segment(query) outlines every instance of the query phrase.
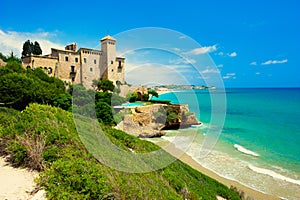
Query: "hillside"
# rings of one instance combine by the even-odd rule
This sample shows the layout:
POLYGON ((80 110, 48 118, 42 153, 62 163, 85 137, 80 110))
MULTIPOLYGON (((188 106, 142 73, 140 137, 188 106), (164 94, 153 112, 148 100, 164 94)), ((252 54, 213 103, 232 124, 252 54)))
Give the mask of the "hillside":
MULTIPOLYGON (((10 155, 12 163, 16 166, 25 166, 40 171, 40 177, 37 183, 46 190, 49 199, 216 199, 217 194, 227 199, 239 199, 238 195, 227 187, 208 177, 203 175, 182 162, 177 160, 165 168, 151 172, 145 173, 127 173, 115 170, 102 164, 91 155, 86 149, 79 138, 77 133, 72 114, 59 108, 34 103, 29 105, 23 112, 7 108, 0 108, 0 144, 1 154, 5 154, 10 155)), ((102 126, 106 134, 114 144, 120 148, 130 152, 129 148, 136 153, 157 150, 159 147, 149 142, 140 140, 121 131, 113 129, 107 126, 102 126)), ((170 159, 171 155, 164 153, 161 159, 170 159)))

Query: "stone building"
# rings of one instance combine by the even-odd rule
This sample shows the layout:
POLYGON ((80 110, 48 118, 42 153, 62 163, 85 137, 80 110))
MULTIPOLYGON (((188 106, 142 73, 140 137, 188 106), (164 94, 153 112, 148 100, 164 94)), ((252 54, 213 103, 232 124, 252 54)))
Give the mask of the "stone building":
POLYGON ((108 35, 101 39, 101 50, 85 48, 81 48, 77 50, 77 45, 76 43, 68 45, 63 49, 59 49, 51 48, 51 54, 42 56, 40 55, 30 55, 22 57, 22 64, 24 68, 32 68, 30 69, 40 68, 44 69, 50 76, 54 76, 70 84, 77 84, 82 83, 87 88, 91 88, 93 80, 103 78, 109 79, 116 85, 125 83, 124 76, 124 66, 125 58, 119 57, 116 56, 116 39, 108 35))

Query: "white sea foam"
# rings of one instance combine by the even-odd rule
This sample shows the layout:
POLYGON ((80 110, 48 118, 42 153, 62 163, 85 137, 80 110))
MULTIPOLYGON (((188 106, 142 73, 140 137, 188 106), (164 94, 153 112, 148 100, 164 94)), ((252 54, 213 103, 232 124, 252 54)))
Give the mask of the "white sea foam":
POLYGON ((198 125, 191 125, 192 128, 196 128, 203 127, 203 123, 202 123, 198 125))
POLYGON ((262 174, 268 175, 276 179, 278 179, 288 182, 295 184, 300 185, 300 180, 297 180, 284 176, 273 171, 268 169, 262 168, 257 167, 252 165, 248 165, 248 166, 252 171, 262 174))
POLYGON ((248 155, 251 155, 257 157, 260 155, 256 153, 247 149, 240 145, 236 144, 234 144, 234 149, 235 147, 238 151, 248 155))

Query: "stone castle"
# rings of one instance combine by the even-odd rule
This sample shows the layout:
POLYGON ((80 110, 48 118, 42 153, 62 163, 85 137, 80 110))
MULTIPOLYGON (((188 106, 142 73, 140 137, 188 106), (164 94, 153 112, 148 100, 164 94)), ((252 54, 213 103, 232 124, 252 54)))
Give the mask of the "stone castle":
POLYGON ((77 50, 77 44, 75 43, 66 46, 64 50, 60 49, 51 48, 51 54, 42 56, 40 55, 29 55, 22 57, 22 64, 24 68, 32 68, 30 69, 41 68, 50 76, 54 76, 69 84, 77 84, 81 83, 84 87, 88 88, 92 87, 93 80, 106 79, 111 80, 116 85, 120 85, 125 83, 124 76, 124 66, 125 58, 120 57, 116 57, 116 39, 108 35, 101 39, 101 50, 85 48, 81 48, 77 50))

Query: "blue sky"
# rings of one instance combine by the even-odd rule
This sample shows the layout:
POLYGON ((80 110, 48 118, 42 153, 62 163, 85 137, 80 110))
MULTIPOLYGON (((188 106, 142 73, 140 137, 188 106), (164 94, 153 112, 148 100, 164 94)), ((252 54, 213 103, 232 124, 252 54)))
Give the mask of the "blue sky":
MULTIPOLYGON (((166 51, 162 50, 160 54, 154 49, 149 55, 149 48, 127 55, 128 70, 127 75, 130 82, 138 81, 129 77, 134 75, 128 72, 133 70, 136 64, 143 67, 136 68, 135 72, 143 73, 144 83, 150 82, 155 70, 161 69, 160 78, 171 82, 185 83, 179 77, 168 75, 167 71, 174 71, 184 77, 187 83, 194 84, 211 83, 213 76, 219 77, 227 87, 300 87, 299 69, 300 63, 298 52, 300 29, 300 3, 291 0, 281 1, 277 0, 251 1, 192 1, 188 0, 184 1, 96 1, 30 1, 10 1, 6 0, 1 2, 0 23, 0 51, 6 54, 12 50, 19 55, 23 42, 28 39, 39 41, 44 53, 48 53, 51 47, 62 47, 68 43, 77 42, 80 47, 99 48, 99 39, 108 34, 115 36, 125 31, 137 28, 148 27, 155 27, 164 28, 181 34, 191 42, 196 42, 202 46, 187 45, 180 48, 180 37, 172 40, 166 51), (203 64, 201 60, 202 53, 208 53, 211 59, 211 64, 203 64), (194 73, 192 67, 195 66, 200 73, 194 73), (170 54, 169 49, 175 50, 170 54), (179 57, 184 54, 185 58, 179 57)), ((149 34, 154 38, 161 38, 160 34, 149 34)), ((146 46, 150 43, 149 38, 144 38, 149 42, 146 46)))

